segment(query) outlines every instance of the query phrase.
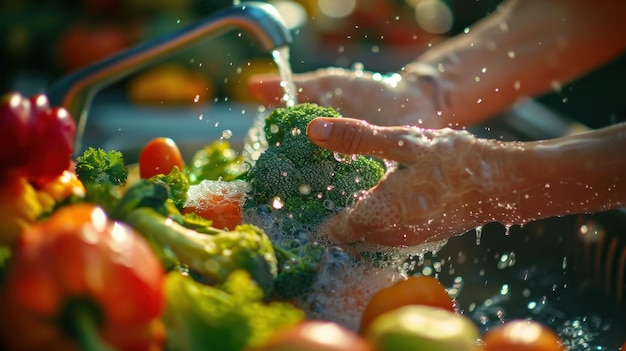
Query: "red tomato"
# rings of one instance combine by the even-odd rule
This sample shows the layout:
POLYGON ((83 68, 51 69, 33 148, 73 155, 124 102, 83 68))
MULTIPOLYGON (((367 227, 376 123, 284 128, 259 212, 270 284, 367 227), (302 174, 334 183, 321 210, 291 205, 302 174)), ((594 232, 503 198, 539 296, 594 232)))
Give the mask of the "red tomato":
POLYGON ((332 322, 313 320, 308 320, 293 326, 278 331, 265 343, 259 347, 247 351, 291 351, 295 350, 302 351, 372 351, 371 347, 365 340, 355 333, 340 325, 332 322))
POLYGON ((528 320, 513 320, 491 329, 486 332, 483 337, 484 347, 484 351, 499 351, 503 350, 512 351, 564 351, 565 349, 560 338, 555 332, 539 323, 528 320))
POLYGON ((139 163, 140 177, 146 179, 159 174, 169 174, 176 165, 181 171, 184 163, 180 150, 172 139, 164 137, 159 137, 148 142, 141 152, 139 158, 139 163))
POLYGON ((454 300, 450 297, 444 287, 436 278, 428 276, 411 276, 406 279, 399 281, 388 287, 382 289, 374 294, 365 308, 361 319, 360 332, 364 332, 375 318, 384 313, 408 305, 425 305, 443 308, 451 311, 456 312, 454 300))

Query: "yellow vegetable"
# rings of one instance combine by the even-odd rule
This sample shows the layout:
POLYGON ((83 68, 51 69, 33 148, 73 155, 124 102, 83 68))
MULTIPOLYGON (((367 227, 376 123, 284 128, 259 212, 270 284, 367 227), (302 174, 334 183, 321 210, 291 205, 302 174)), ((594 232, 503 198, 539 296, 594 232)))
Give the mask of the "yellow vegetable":
POLYGON ((73 195, 83 197, 85 193, 84 187, 73 172, 65 171, 62 174, 46 184, 40 189, 36 189, 28 181, 25 177, 13 177, 3 180, 0 185, 0 245, 13 245, 17 237, 22 229, 37 221, 40 216, 52 210, 57 203, 73 195))

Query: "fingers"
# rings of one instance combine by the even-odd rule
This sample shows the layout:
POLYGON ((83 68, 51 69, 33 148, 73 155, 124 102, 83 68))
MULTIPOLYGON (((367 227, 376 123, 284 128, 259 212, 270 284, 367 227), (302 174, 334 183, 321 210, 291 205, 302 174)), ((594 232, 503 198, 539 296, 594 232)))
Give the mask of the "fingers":
POLYGON ((401 162, 408 162, 415 157, 413 149, 416 145, 413 139, 421 137, 418 128, 400 127, 382 127, 373 125, 361 120, 348 118, 316 118, 308 124, 307 133, 312 142, 321 147, 344 154, 359 154, 401 162))

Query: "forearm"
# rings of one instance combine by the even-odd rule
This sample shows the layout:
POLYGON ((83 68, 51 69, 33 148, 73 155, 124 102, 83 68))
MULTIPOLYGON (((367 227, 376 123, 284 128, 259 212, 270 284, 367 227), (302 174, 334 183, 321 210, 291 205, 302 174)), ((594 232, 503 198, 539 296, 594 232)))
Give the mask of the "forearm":
POLYGON ((512 190, 501 194, 490 194, 490 198, 498 200, 491 202, 498 221, 517 224, 540 218, 577 213, 587 213, 617 208, 626 206, 626 123, 586 133, 546 141, 521 143, 521 147, 503 151, 509 153, 510 162, 506 171, 511 177, 512 190), (510 204, 507 210, 498 204, 510 204))
MULTIPOLYGON (((424 53, 417 61, 437 68, 440 73, 444 90, 441 106, 444 124, 454 126, 472 124, 490 116, 514 103, 518 99, 543 93, 551 89, 556 89, 620 54, 626 47, 626 38, 622 35, 626 30, 626 21, 622 18, 626 10, 626 2, 619 0, 604 1, 600 4, 582 0, 548 1, 530 0, 518 1, 506 1, 497 12, 474 25, 468 32, 445 41, 424 53)), ((409 64, 407 71, 412 70, 409 64)))

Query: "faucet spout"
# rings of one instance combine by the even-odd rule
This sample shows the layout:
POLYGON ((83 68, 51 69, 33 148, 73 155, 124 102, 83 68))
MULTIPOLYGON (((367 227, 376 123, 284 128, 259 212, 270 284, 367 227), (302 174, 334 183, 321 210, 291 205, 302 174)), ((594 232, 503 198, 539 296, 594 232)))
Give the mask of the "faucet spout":
POLYGON ((102 61, 62 77, 48 89, 47 94, 52 106, 64 106, 76 121, 77 129, 75 143, 75 152, 79 152, 89 109, 93 98, 99 90, 145 67, 157 63, 178 52, 199 42, 237 28, 245 31, 252 36, 261 49, 268 51, 281 47, 288 46, 292 40, 290 32, 275 7, 267 3, 257 2, 244 2, 216 13, 193 25, 158 39, 137 46, 108 58, 102 61))

